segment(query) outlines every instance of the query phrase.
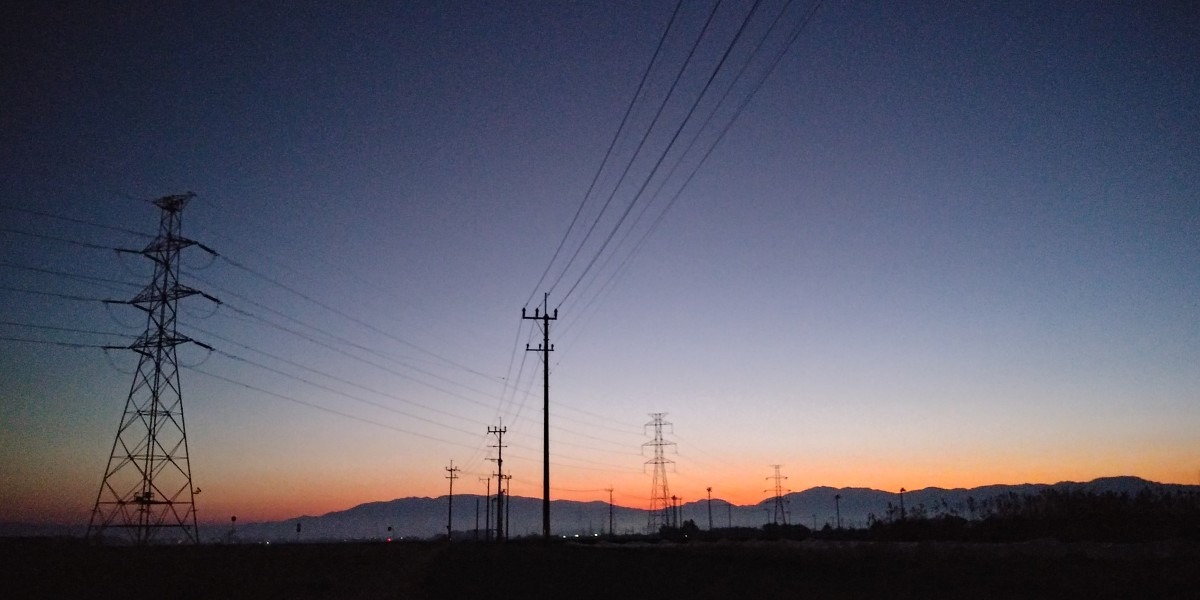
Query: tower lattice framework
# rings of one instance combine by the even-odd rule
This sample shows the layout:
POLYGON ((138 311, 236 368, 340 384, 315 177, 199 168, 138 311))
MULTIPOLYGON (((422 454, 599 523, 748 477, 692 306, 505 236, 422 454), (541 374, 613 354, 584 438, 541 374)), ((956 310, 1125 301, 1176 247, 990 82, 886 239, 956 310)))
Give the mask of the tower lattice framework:
POLYGON ((774 481, 773 492, 773 522, 777 525, 788 525, 788 513, 784 494, 791 491, 785 490, 782 482, 788 478, 780 474, 782 465, 771 465, 774 470, 774 475, 766 479, 774 481))
POLYGON ((643 444, 643 448, 650 447, 654 449, 654 457, 644 463, 653 466, 653 476, 651 492, 651 501, 648 520, 648 529, 650 533, 655 533, 663 526, 672 524, 671 515, 673 507, 667 479, 667 465, 673 465, 675 461, 665 458, 664 449, 669 446, 675 446, 675 442, 665 440, 663 436, 664 427, 673 429, 672 424, 663 420, 667 413, 650 413, 653 420, 645 425, 646 428, 653 427, 654 435, 652 441, 643 444))
POLYGON ((177 333, 176 326, 177 300, 198 294, 216 303, 215 298, 179 283, 180 251, 195 245, 215 255, 211 249, 181 236, 181 212, 195 194, 188 193, 160 198, 153 203, 161 209, 159 235, 142 250, 122 250, 143 255, 154 262, 153 281, 131 300, 121 302, 145 311, 146 330, 128 346, 113 347, 132 350, 140 356, 89 524, 87 537, 101 540, 110 529, 117 529, 133 543, 146 544, 154 541, 199 543, 194 495, 200 491, 193 486, 176 347, 191 342, 207 349, 213 348, 177 333))

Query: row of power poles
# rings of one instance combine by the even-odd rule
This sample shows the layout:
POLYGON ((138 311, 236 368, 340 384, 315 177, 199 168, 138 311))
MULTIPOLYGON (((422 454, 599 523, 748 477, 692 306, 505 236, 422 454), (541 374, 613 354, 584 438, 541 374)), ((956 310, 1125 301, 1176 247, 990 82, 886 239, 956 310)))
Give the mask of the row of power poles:
MULTIPOLYGON (((503 436, 507 431, 507 427, 488 427, 488 434, 497 436, 496 444, 489 446, 497 450, 497 457, 491 460, 496 463, 496 471, 493 475, 497 481, 495 504, 495 527, 494 532, 496 540, 505 540, 509 537, 506 522, 510 510, 506 510, 508 493, 512 476, 503 472, 503 449, 507 447, 503 442, 503 436)), ((452 540, 453 532, 453 517, 454 481, 459 478, 460 469, 451 462, 449 466, 445 468, 449 482, 447 529, 447 540, 452 540)), ((486 483, 488 503, 485 520, 485 540, 492 539, 492 528, 491 517, 493 513, 491 506, 491 476, 479 479, 486 483)), ((476 537, 478 537, 479 525, 479 505, 477 501, 476 506, 476 537)))

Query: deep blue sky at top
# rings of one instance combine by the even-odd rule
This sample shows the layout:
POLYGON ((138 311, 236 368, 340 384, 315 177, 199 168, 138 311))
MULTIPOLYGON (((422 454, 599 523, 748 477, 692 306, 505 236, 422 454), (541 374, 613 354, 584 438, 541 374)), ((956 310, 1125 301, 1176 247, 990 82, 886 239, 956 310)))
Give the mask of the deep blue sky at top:
MULTIPOLYGON (((1200 393, 1200 33, 1197 10, 1186 3, 828 2, 820 11, 609 290, 599 292, 618 263, 601 266, 564 302, 579 265, 552 288, 551 307, 562 302, 554 367, 561 403, 612 418, 613 431, 589 429, 584 412, 562 426, 561 439, 596 436, 564 453, 566 481, 626 479, 632 505, 641 493, 640 427, 648 411, 669 411, 680 436, 680 486, 746 474, 745 496, 758 489, 764 465, 782 462, 795 468, 793 484, 893 485, 899 479, 940 485, 1126 473, 1191 481, 1200 458, 1195 434, 1200 393)), ((195 257, 196 285, 236 303, 235 292, 366 345, 407 357, 477 391, 464 392, 490 410, 457 399, 218 314, 199 326, 233 343, 285 356, 462 416, 424 415, 480 435, 442 431, 214 356, 203 368, 374 421, 429 433, 451 444, 394 435, 365 447, 376 429, 190 375, 189 423, 208 477, 240 482, 227 496, 248 503, 254 479, 269 471, 359 489, 347 461, 404 472, 406 481, 387 490, 362 484, 359 500, 440 490, 437 470, 452 456, 484 473, 482 426, 502 414, 529 458, 521 483, 534 493, 539 394, 524 403, 500 382, 533 332, 517 320, 548 262, 597 169, 675 6, 671 2, 135 3, 68 3, 5 8, 0 73, 0 205, 153 232, 156 214, 140 200, 191 189, 199 195, 184 215, 185 234, 394 336, 381 336, 255 278, 195 257), (395 337, 485 374, 485 378, 438 363, 395 337)), ((48 489, 35 474, 48 465, 77 474, 78 488, 55 490, 83 506, 97 483, 127 384, 100 353, 1 342, 6 439, 18 489, 48 489)), ((0 236, 4 262, 140 281, 139 263, 11 232, 0 236)), ((4 321, 110 330, 122 314, 3 291, 4 321)), ((109 231, 7 210, 0 220, 20 230, 125 247, 142 243, 109 231)), ((688 2, 665 58, 681 61, 710 4, 688 2)), ((6 267, 2 281, 28 289, 67 291, 56 277, 6 267)), ((750 1, 720 6, 714 35, 728 41, 750 1)), ((660 98, 670 81, 668 67, 648 78, 647 98, 660 98)), ((531 358, 518 380, 527 389, 538 377, 531 358)), ((632 116, 644 128, 654 107, 648 99, 632 116)), ((700 71, 688 73, 681 95, 699 90, 700 71)), ((722 48, 716 42, 699 53, 710 65, 722 48)), ((614 151, 631 157, 635 140, 626 136, 614 151)), ((647 143, 660 153, 669 137, 659 132, 647 143)))

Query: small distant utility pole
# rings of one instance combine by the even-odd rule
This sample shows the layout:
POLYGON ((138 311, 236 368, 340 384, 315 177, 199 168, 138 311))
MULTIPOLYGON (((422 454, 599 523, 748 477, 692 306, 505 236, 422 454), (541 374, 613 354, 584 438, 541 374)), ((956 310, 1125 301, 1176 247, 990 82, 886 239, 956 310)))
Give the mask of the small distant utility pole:
POLYGON ((708 515, 708 529, 711 531, 713 528, 712 503, 712 487, 710 486, 706 488, 707 493, 708 515))
POLYGON ((550 321, 557 319, 557 308, 551 316, 548 304, 548 292, 544 297, 544 302, 542 311, 535 307, 535 312, 534 316, 528 316, 524 307, 522 309, 522 319, 541 320, 544 340, 536 349, 532 348, 527 344, 527 351, 542 352, 544 379, 543 426, 543 441, 544 445, 543 460, 543 501, 542 512, 543 538, 548 541, 550 537, 550 470, 549 421, 549 353, 554 349, 550 342, 550 321))
POLYGON ((609 518, 609 536, 612 537, 614 536, 613 524, 613 494, 614 488, 610 487, 605 489, 609 494, 609 504, 608 508, 609 518))
POLYGON ((509 531, 511 527, 511 487, 512 474, 503 475, 504 485, 504 495, 506 496, 507 500, 505 504, 505 517, 506 527, 504 533, 504 539, 506 542, 509 538, 509 531))
POLYGON ((503 436, 506 431, 506 427, 489 427, 488 432, 497 436, 497 444, 491 447, 497 448, 497 458, 494 459, 497 465, 497 471, 495 475, 498 481, 497 491, 496 524, 496 540, 499 541, 505 539, 504 530, 504 513, 503 509, 504 503, 503 482, 504 484, 504 478, 502 466, 502 452, 505 447, 503 443, 503 436))
POLYGON ((840 503, 841 495, 836 493, 835 498, 836 522, 838 531, 842 529, 842 524, 840 514, 840 503))
POLYGON ((491 512, 490 477, 480 477, 479 480, 485 482, 486 486, 485 499, 485 541, 490 541, 491 537, 491 512))
POLYGON ((452 541, 452 526, 453 504, 453 488, 454 480, 458 478, 459 467, 453 467, 453 461, 451 460, 450 466, 444 469, 449 473, 446 477, 449 481, 448 511, 447 534, 447 542, 452 541))

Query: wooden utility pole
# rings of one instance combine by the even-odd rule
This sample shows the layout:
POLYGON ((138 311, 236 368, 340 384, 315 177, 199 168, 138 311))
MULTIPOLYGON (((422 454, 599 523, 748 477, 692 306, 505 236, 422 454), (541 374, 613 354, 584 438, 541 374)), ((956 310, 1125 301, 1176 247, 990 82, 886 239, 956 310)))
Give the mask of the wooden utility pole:
POLYGON ((447 532, 447 541, 452 541, 452 526, 453 504, 453 486, 454 480, 458 478, 459 467, 453 467, 453 461, 451 461, 450 466, 444 469, 449 473, 446 477, 449 481, 448 513, 447 532))
POLYGON ((712 486, 706 488, 707 493, 708 513, 708 529, 711 531, 713 528, 712 503, 711 505, 712 499, 711 493, 712 491, 712 486))
POLYGON ((503 436, 506 431, 506 427, 489 427, 488 433, 497 435, 497 444, 493 447, 497 448, 497 457, 495 461, 497 464, 497 471, 496 475, 498 482, 497 491, 496 522, 496 540, 501 541, 505 539, 504 518, 504 480, 502 454, 504 448, 503 441, 503 436))
POLYGON ((543 441, 544 445, 543 462, 543 504, 542 508, 543 538, 548 541, 550 537, 550 483, 549 416, 549 352, 553 351, 553 347, 550 343, 550 321, 557 319, 557 308, 552 317, 548 305, 548 292, 544 297, 543 310, 536 308, 534 316, 528 316, 522 307, 522 319, 541 321, 543 333, 543 343, 536 348, 532 348, 527 344, 527 351, 542 352, 544 379, 543 426, 543 441))
POLYGON ((485 541, 490 541, 491 537, 491 512, 490 477, 480 477, 478 480, 486 482, 485 503, 485 533, 484 537, 485 541))

